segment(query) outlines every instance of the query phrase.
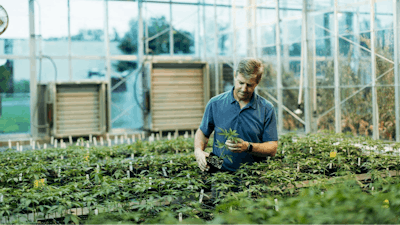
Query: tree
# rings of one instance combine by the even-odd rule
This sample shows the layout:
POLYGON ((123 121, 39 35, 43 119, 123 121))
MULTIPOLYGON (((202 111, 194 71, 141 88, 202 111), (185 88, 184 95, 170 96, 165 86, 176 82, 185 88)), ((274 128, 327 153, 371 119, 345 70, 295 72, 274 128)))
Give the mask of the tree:
MULTIPOLYGON (((133 54, 137 54, 138 50, 138 25, 137 20, 133 19, 129 23, 130 29, 119 42, 118 48, 125 54, 131 55, 133 54)), ((180 30, 176 31, 174 28, 174 53, 181 53, 185 54, 192 53, 193 49, 190 47, 194 45, 193 35, 189 32, 184 30, 180 30)), ((155 56, 156 55, 165 54, 169 53, 170 46, 169 39, 169 32, 165 32, 153 40, 149 41, 149 48, 155 56)), ((164 16, 160 17, 152 18, 148 21, 148 36, 151 37, 165 30, 165 29, 169 29, 169 25, 164 16)), ((119 61, 113 65, 117 72, 121 72, 137 68, 137 62, 119 61)), ((145 42, 143 48, 145 51, 145 42)), ((145 30, 142 32, 145 33, 145 30)))

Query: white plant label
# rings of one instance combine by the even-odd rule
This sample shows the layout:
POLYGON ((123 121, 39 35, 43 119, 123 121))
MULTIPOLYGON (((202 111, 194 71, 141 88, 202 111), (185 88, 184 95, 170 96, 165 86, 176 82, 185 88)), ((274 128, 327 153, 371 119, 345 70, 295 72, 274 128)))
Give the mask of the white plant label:
POLYGON ((325 192, 321 192, 321 195, 325 194, 323 193, 325 192))
POLYGON ((165 167, 162 167, 163 174, 166 178, 167 176, 167 175, 165 167))
POLYGON ((129 170, 132 171, 133 171, 133 169, 132 162, 129 162, 130 166, 129 164, 129 170))
POLYGON ((191 138, 194 138, 194 130, 192 128, 191 133, 191 138))
POLYGON ((179 222, 182 222, 182 213, 179 213, 179 222))
POLYGON ((20 147, 19 149, 19 143, 17 141, 16 145, 17 149, 15 150, 19 151, 20 147))
POLYGON ((299 172, 300 171, 299 162, 297 165, 297 172, 299 172))
POLYGON ((79 146, 79 142, 76 142, 76 146, 79 146))
POLYGON ((285 151, 283 149, 282 151, 282 155, 284 155, 285 151))
POLYGON ((99 173, 100 169, 99 165, 97 163, 97 173, 99 173))
POLYGON ((3 202, 3 194, 0 194, 0 202, 3 202))
POLYGON ((94 211, 96 216, 97 214, 98 216, 98 209, 96 209, 94 211))
POLYGON ((171 159, 170 162, 171 165, 173 163, 171 159))
POLYGON ((312 152, 312 147, 310 147, 310 155, 312 152))
POLYGON ((134 154, 132 152, 131 157, 133 161, 134 159, 134 154))
POLYGON ((32 138, 30 138, 30 145, 32 145, 32 138))
POLYGON ((103 147, 104 146, 103 137, 100 137, 100 143, 103 147))
POLYGON ((47 149, 47 145, 48 144, 44 143, 44 149, 47 149))
POLYGON ((37 146, 40 151, 40 146, 39 142, 37 142, 37 146))
POLYGON ((127 133, 124 133, 124 138, 127 139, 128 139, 127 133))
POLYGON ((61 160, 65 159, 64 158, 63 154, 62 156, 61 154, 61 160))
POLYGON ((62 194, 61 190, 59 193, 60 197, 62 194))
POLYGON ((118 144, 118 140, 117 136, 115 136, 114 141, 115 144, 118 144))
POLYGON ((278 200, 276 199, 274 199, 275 203, 275 210, 278 211, 279 211, 278 200))
POLYGON ((127 178, 130 178, 130 171, 128 169, 127 174, 127 178))
POLYGON ((57 148, 57 144, 58 140, 56 138, 54 142, 54 147, 57 148))
POLYGON ((329 169, 332 169, 332 163, 329 164, 329 169))
POLYGON ((135 142, 135 135, 132 135, 132 142, 135 142))
POLYGON ((169 140, 171 140, 171 133, 169 131, 167 138, 169 140))
POLYGON ((128 138, 127 141, 128 144, 131 144, 131 139, 128 138))
MULTIPOLYGON (((151 179, 153 178, 149 177, 149 181, 150 187, 152 185, 151 179)), ((151 189, 151 187, 147 188, 150 189, 151 189)))
POLYGON ((86 142, 86 147, 89 148, 89 142, 86 142))
POLYGON ((184 135, 184 137, 186 140, 189 136, 188 137, 188 132, 186 131, 184 135))
POLYGON ((86 174, 86 179, 89 180, 89 174, 86 174))
POLYGON ((201 189, 199 200, 199 203, 202 203, 204 193, 204 189, 201 189))
POLYGON ((10 157, 8 157, 7 159, 9 162, 10 158, 10 157))
POLYGON ((156 135, 156 140, 159 141, 160 139, 160 137, 158 133, 156 135))
POLYGON ((35 143, 33 141, 32 150, 35 150, 35 143))
POLYGON ((51 136, 51 145, 55 144, 54 143, 54 136, 51 136))
POLYGON ((9 148, 11 149, 12 145, 11 144, 11 140, 9 140, 8 143, 9 148))
POLYGON ((111 147, 111 141, 112 140, 108 139, 108 146, 111 147))
POLYGON ((36 161, 38 161, 38 156, 36 156, 36 161))
POLYGON ((19 176, 19 181, 22 181, 22 173, 20 173, 19 176))
POLYGON ((124 142, 123 136, 121 134, 120 139, 120 143, 123 144, 124 142))
POLYGON ((21 144, 20 148, 20 152, 24 151, 23 150, 23 146, 21 144))
POLYGON ((89 142, 92 143, 92 134, 89 134, 89 142))
POLYGON ((95 146, 97 146, 97 141, 95 137, 93 140, 95 146))
POLYGON ((361 164, 360 158, 358 158, 358 166, 362 165, 361 164))
POLYGON ((70 144, 73 144, 71 135, 70 134, 69 139, 70 144))
POLYGON ((371 190, 374 191, 374 187, 372 186, 371 190))
POLYGON ((190 179, 190 175, 188 174, 185 176, 189 179, 190 179))

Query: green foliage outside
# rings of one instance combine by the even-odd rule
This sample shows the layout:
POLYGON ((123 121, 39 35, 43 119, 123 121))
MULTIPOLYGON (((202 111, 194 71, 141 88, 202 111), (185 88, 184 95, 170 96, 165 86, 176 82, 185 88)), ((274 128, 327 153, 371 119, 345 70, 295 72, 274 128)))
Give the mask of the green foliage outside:
POLYGON ((4 107, 3 105, 2 110, 2 114, 0 120, 0 133, 22 133, 29 132, 30 130, 30 107, 28 106, 14 106, 4 107))
MULTIPOLYGON (((129 22, 130 29, 121 39, 118 47, 123 53, 128 55, 137 54, 138 50, 138 31, 137 20, 134 19, 129 22)), ((174 54, 185 54, 194 53, 194 39, 193 35, 189 32, 182 30, 174 30, 173 34, 174 44, 174 54)), ((168 54, 170 51, 169 32, 167 32, 162 34, 156 38, 150 41, 148 48, 152 51, 147 54, 149 55, 154 54, 152 55, 168 54)), ((151 18, 147 21, 148 25, 148 37, 152 37, 157 34, 169 28, 169 23, 164 16, 160 16, 162 17, 151 18)), ((119 61, 113 65, 117 72, 122 72, 128 70, 134 69, 137 67, 136 62, 124 61, 119 61)), ((144 43, 143 49, 146 51, 144 43)))
MULTIPOLYGON (((355 135, 372 136, 373 125, 372 122, 372 87, 367 87, 341 105, 341 126, 342 132, 350 132, 355 135)), ((344 54, 340 53, 339 62, 340 86, 340 97, 342 101, 357 91, 362 87, 349 88, 345 88, 346 85, 366 85, 365 77, 371 75, 371 60, 370 53, 360 49, 359 59, 355 59, 354 56, 356 50, 354 45, 350 45, 348 53, 344 54), (358 63, 358 69, 355 73, 352 67, 352 63, 358 63)), ((380 139, 393 140, 395 136, 395 88, 390 87, 377 87, 377 97, 379 120, 379 135, 380 139)), ((318 88, 320 86, 334 86, 334 61, 329 59, 319 63, 317 68, 320 73, 324 75, 323 79, 317 80, 317 115, 320 115, 330 108, 334 107, 334 88, 318 88)), ((394 85, 394 77, 393 64, 380 57, 376 56, 376 77, 386 74, 376 81, 376 85, 394 85)), ((260 84, 261 87, 276 87, 276 66, 269 62, 265 62, 265 75, 260 84)), ((297 110, 299 89, 290 89, 288 90, 283 90, 283 104, 292 111, 297 110)), ((300 129, 304 129, 304 125, 284 110, 283 113, 283 125, 285 130, 290 131, 295 131, 300 129)), ((335 111, 333 110, 318 121, 318 130, 335 130, 335 111)), ((299 78, 294 76, 294 73, 283 67, 282 74, 282 79, 283 87, 299 87, 299 78)), ((393 59, 393 53, 388 44, 384 45, 381 41, 377 41, 375 48, 377 54, 389 59, 393 59)), ((370 39, 369 34, 360 37, 360 43, 369 49, 371 49, 370 39)), ((272 95, 277 99, 277 90, 266 90, 272 95)), ((385 34, 385 38, 390 39, 394 38, 389 34, 385 34)), ((303 113, 300 117, 304 120, 304 108, 303 113)), ((262 91, 261 95, 269 99, 262 91)), ((302 103, 304 103, 304 88, 303 93, 302 103)))

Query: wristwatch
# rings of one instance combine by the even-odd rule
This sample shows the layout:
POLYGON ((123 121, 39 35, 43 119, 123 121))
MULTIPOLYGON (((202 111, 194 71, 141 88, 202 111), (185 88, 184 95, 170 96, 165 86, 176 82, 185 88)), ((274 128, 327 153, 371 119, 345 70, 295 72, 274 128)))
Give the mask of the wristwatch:
POLYGON ((247 150, 248 153, 252 152, 253 148, 252 144, 249 142, 248 141, 249 144, 247 150))

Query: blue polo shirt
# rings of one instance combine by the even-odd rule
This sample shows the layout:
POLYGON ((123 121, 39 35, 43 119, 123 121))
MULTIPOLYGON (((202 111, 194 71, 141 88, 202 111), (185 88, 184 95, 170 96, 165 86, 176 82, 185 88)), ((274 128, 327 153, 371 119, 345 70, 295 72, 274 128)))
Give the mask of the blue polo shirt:
POLYGON ((277 127, 274 107, 269 101, 253 92, 253 94, 249 103, 241 109, 239 103, 234 97, 233 93, 234 86, 231 91, 228 91, 213 97, 207 104, 200 127, 199 127, 206 137, 208 138, 215 129, 214 136, 213 153, 219 156, 223 153, 225 155, 231 155, 232 163, 226 157, 222 166, 222 170, 236 171, 242 163, 249 163, 250 165, 266 158, 254 156, 246 152, 238 153, 234 153, 226 148, 219 149, 217 145, 217 139, 222 143, 225 143, 227 139, 222 135, 217 134, 222 132, 219 128, 236 130, 239 135, 238 137, 246 141, 254 143, 260 143, 272 141, 278 141, 277 127))

